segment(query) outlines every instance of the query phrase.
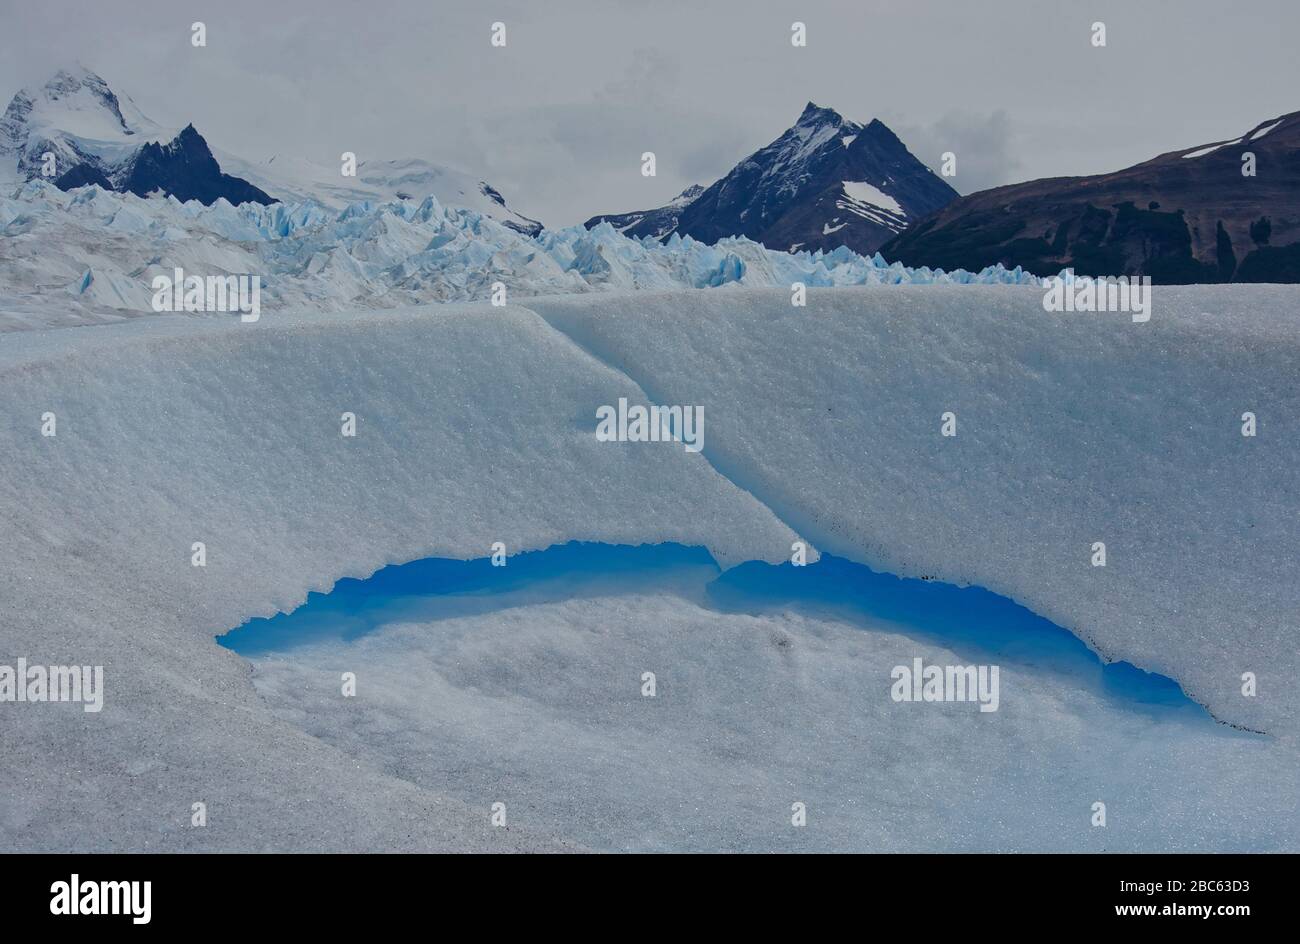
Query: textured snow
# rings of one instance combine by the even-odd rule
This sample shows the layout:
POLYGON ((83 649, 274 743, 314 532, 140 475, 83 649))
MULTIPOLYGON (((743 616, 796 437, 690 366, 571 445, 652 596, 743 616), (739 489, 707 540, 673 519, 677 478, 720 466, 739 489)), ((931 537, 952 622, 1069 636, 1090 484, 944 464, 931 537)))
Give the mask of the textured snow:
MULTIPOLYGON (((429 557, 482 558, 499 539, 513 552, 577 539, 622 544, 667 541, 706 547, 722 564, 787 558, 794 536, 881 570, 979 584, 1011 597, 1078 634, 1103 655, 1171 676, 1221 720, 1266 732, 1279 749, 1295 752, 1300 475, 1293 287, 1157 288, 1153 317, 1044 314, 1038 293, 1011 286, 810 289, 807 309, 791 308, 787 289, 535 299, 528 307, 437 306, 408 311, 265 317, 258 323, 164 316, 120 325, 8 334, 0 346, 0 581, 6 605, 0 649, 36 662, 104 664, 107 696, 102 714, 30 705, 0 724, 0 841, 6 848, 539 848, 553 835, 542 816, 507 832, 487 827, 489 798, 445 796, 424 771, 382 766, 387 735, 358 761, 353 740, 325 744, 272 712, 251 686, 246 663, 215 646, 212 636, 386 563, 429 557), (594 441, 594 409, 625 395, 634 402, 703 405, 707 416, 705 452, 594 441), (188 829, 190 804, 203 799, 222 814, 207 831, 188 829), (1247 408, 1260 414, 1260 437, 1242 439, 1238 419, 1247 408), (1089 567, 1091 542, 1107 542, 1108 567, 1089 567), (357 413, 358 438, 339 436, 341 412, 357 413), (191 542, 207 542, 208 567, 190 567, 191 542), (958 414, 958 437, 940 438, 941 413, 958 414), (1243 671, 1259 674, 1258 698, 1239 693, 1243 671), (43 412, 58 414, 58 437, 39 436, 43 412)), ((1110 751, 1132 736, 1134 778, 1145 759, 1172 777, 1198 744, 1175 737, 1153 756, 1155 732, 1090 706, 1052 714, 1062 695, 1030 682, 1026 727, 993 747, 1029 751, 1049 726, 1123 723, 1116 737, 1083 733, 1063 750, 1110 751)), ((640 624, 629 605, 606 611, 570 606, 535 612, 540 640, 626 618, 611 634, 624 654, 637 634, 664 625, 663 657, 686 652, 706 615, 648 602, 640 624)), ((826 679, 842 720, 878 722, 871 707, 841 700, 854 689, 853 647, 878 644, 839 636, 809 662, 803 695, 826 679)), ((1236 759, 1268 782, 1236 802, 1272 820, 1278 790, 1295 790, 1295 762, 1254 756, 1248 739, 1236 759)), ((765 623, 721 624, 719 647, 698 657, 714 672, 765 623)), ((1219 841, 1258 845, 1258 833, 1234 815, 1219 841)), ((811 622, 792 629, 797 653, 834 629, 811 622)), ((457 634, 501 640, 511 625, 464 624, 457 634)), ((413 709, 389 705, 377 718, 402 725, 413 709)), ((965 721, 933 742, 958 749, 965 721)), ((901 749, 920 729, 880 736, 901 749)), ((1241 787, 1207 768, 1205 786, 1241 787)), ((511 671, 533 672, 527 643, 511 671)), ((791 679, 773 676, 772 706, 791 679)), ((463 695, 467 712, 493 694, 463 695)), ((710 705, 725 732, 730 708, 710 705)), ((575 659, 601 658, 589 640, 575 659)))
POLYGON ((69 94, 56 98, 51 95, 47 87, 42 95, 35 97, 29 123, 32 132, 37 134, 57 130, 82 138, 109 141, 120 141, 136 129, 126 126, 106 109, 90 88, 77 84, 71 90, 69 94))
MULTIPOLYGON (((6 128, 10 135, 25 130, 32 144, 42 137, 66 135, 89 142, 137 147, 146 142, 170 140, 180 129, 166 129, 144 115, 129 96, 117 96, 99 76, 79 65, 59 70, 43 87, 20 90, 14 98, 22 104, 21 127, 6 128)), ((25 141, 5 140, 5 147, 21 146, 25 141)))
MULTIPOLYGON (((188 274, 256 274, 262 277, 262 311, 392 308, 424 301, 488 300, 497 280, 506 285, 513 297, 618 290, 782 286, 798 281, 810 286, 957 283, 1040 284, 1031 273, 995 266, 976 273, 910 268, 847 250, 783 253, 743 238, 723 239, 713 246, 675 235, 665 241, 628 239, 605 222, 589 231, 579 226, 527 236, 476 210, 444 205, 435 197, 379 203, 361 202, 337 210, 315 202, 234 207, 220 199, 211 206, 156 196, 146 199, 89 187, 66 193, 38 179, 22 184, 0 203, 0 330, 104 322, 153 314, 151 280, 180 266, 188 274)), ((854 212, 875 212, 853 203, 854 212)))

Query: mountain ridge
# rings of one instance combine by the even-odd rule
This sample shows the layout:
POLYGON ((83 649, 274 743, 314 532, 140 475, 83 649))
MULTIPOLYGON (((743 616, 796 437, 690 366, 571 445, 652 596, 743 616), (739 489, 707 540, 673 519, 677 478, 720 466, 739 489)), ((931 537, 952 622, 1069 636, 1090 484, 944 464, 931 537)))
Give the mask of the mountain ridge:
POLYGON ((1300 111, 1259 122, 1239 137, 1171 151, 1108 174, 1043 178, 977 192, 955 200, 881 247, 888 257, 906 264, 948 269, 997 264, 1045 273, 1070 267, 1081 275, 1149 276, 1163 284, 1300 281, 1300 111), (1243 175, 1245 153, 1253 153, 1255 176, 1243 175))
POLYGON ((145 117, 127 96, 127 114, 123 110, 123 101, 101 77, 83 66, 61 69, 39 89, 23 89, 14 95, 0 120, 0 153, 13 156, 19 178, 49 177, 58 188, 68 190, 89 185, 144 196, 155 191, 184 200, 196 199, 208 206, 222 198, 235 205, 246 202, 269 204, 276 201, 269 194, 245 180, 222 172, 204 137, 190 124, 173 136, 145 117))
POLYGON ((672 204, 653 210, 591 217, 585 227, 609 222, 628 236, 663 238, 674 233, 712 243, 729 236, 744 236, 777 250, 832 250, 842 244, 858 253, 872 253, 911 223, 958 197, 956 191, 912 155, 894 132, 876 118, 866 125, 846 119, 835 110, 809 101, 794 124, 774 141, 738 162, 730 172, 681 205, 674 205, 690 192, 686 191, 672 204))
POLYGON ((220 198, 234 204, 314 201, 335 210, 363 202, 382 203, 397 199, 417 201, 432 195, 441 203, 473 210, 531 237, 541 232, 544 224, 513 209, 495 187, 469 174, 421 159, 390 160, 362 159, 357 161, 357 177, 342 177, 337 166, 331 167, 280 155, 259 163, 210 146, 192 123, 179 131, 165 129, 145 116, 127 95, 117 95, 103 78, 80 64, 60 69, 42 87, 22 89, 14 95, 0 119, 0 184, 11 174, 17 182, 41 177, 66 190, 90 185, 143 196, 155 191, 184 200, 196 199, 208 206, 220 198), (55 174, 46 174, 46 153, 54 156, 55 174))

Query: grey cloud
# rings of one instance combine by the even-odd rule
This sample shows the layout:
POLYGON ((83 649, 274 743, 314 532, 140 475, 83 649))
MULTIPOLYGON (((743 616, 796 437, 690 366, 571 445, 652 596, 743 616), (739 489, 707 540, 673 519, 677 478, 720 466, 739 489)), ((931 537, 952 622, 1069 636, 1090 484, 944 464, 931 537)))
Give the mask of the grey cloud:
POLYGON ((1267 118, 1300 108, 1300 61, 1291 46, 1300 26, 1300 6, 1292 0, 1253 0, 1246 12, 1225 12, 1219 0, 1089 0, 1087 7, 1036 0, 816 0, 719 3, 495 0, 489 9, 477 0, 228 0, 195 8, 164 0, 111 4, 96 0, 0 0, 0 99, 78 58, 166 125, 193 121, 217 147, 255 159, 282 152, 331 163, 343 149, 379 158, 418 157, 458 166, 491 181, 522 209, 555 226, 666 201, 690 183, 708 183, 786 129, 809 98, 862 122, 878 116, 931 166, 946 149, 958 153, 957 188, 965 192, 1023 178, 1110 171, 1173 148, 1228 138, 1267 118), (488 44, 490 23, 499 18, 509 25, 509 46, 495 51, 488 44), (189 47, 189 23, 199 18, 209 25, 208 48, 189 47), (641 178, 636 161, 644 149, 657 152, 659 177, 641 178), (794 18, 808 23, 809 47, 792 49, 788 30, 794 18), (1092 21, 1107 22, 1109 46, 1099 51, 1087 43, 1092 21), (1197 63, 1210 63, 1223 81, 1198 81, 1197 63))
POLYGON ((1024 180, 1024 165, 1019 156, 1013 137, 1012 121, 1004 109, 983 115, 949 112, 930 125, 910 124, 903 118, 882 117, 918 158, 937 173, 941 172, 943 153, 952 152, 956 158, 956 174, 946 180, 959 192, 967 193, 1024 180))

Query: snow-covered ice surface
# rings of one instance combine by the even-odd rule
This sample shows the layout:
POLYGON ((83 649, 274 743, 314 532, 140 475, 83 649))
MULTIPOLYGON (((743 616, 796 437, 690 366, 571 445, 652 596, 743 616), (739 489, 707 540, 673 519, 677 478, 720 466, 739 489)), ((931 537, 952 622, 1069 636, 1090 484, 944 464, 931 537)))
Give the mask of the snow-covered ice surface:
POLYGON ((1031 274, 996 266, 974 273, 913 269, 841 248, 829 253, 777 253, 745 238, 723 239, 714 246, 674 235, 664 242, 626 238, 606 222, 589 231, 581 227, 542 232, 534 239, 470 206, 444 205, 435 195, 414 200, 364 201, 337 208, 314 201, 233 207, 222 199, 210 207, 160 196, 145 198, 88 187, 65 193, 40 179, 9 187, 0 198, 0 331, 107 322, 152 315, 152 279, 181 267, 187 275, 260 275, 262 310, 348 311, 397 307, 431 301, 488 300, 496 281, 508 286, 512 298, 567 293, 693 288, 787 286, 798 281, 810 286, 957 283, 1039 284, 1031 274))
POLYGON ((656 402, 704 405, 709 424, 705 456, 822 550, 904 576, 931 575, 1007 595, 1093 643, 1104 654, 1173 677, 1221 720, 1290 737, 1300 729, 1300 332, 1295 321, 1300 291, 1291 287, 1156 287, 1150 322, 1136 325, 1127 314, 1045 314, 1039 294, 1012 288, 931 286, 923 290, 873 294, 854 289, 812 292, 805 309, 773 294, 740 297, 705 293, 686 306, 667 295, 533 302, 532 307, 584 347, 643 385, 656 402), (1242 413, 1258 415, 1259 436, 1242 437, 1242 413), (1241 695, 1245 671, 1259 678, 1258 697, 1241 695), (957 436, 941 437, 942 414, 956 414, 957 436), (1107 566, 1091 566, 1093 542, 1106 544, 1107 566))
MULTIPOLYGON (((1123 316, 1044 314, 1039 293, 1016 286, 810 289, 807 308, 791 308, 788 289, 538 298, 525 307, 447 306, 363 313, 264 313, 260 323, 161 316, 112 326, 9 333, 0 338, 0 591, 6 603, 0 650, 35 662, 105 665, 105 711, 93 716, 72 705, 22 705, 0 724, 0 845, 23 849, 474 848, 681 844, 671 823, 633 833, 561 822, 564 810, 538 808, 549 775, 571 784, 587 744, 610 777, 585 785, 599 798, 636 769, 664 796, 685 800, 683 788, 637 766, 625 708, 606 701, 599 672, 547 690, 537 673, 656 660, 690 672, 689 703, 655 700, 663 720, 641 729, 651 758, 679 739, 683 769, 739 790, 741 815, 713 826, 702 846, 761 848, 769 800, 775 839, 826 848, 851 841, 841 830, 869 824, 866 847, 904 844, 894 819, 941 843, 961 800, 986 819, 949 843, 962 849, 1014 846, 1022 810, 1054 821, 1022 835, 1025 847, 1096 849, 1102 830, 1073 832, 1073 813, 1029 793, 1064 797, 1051 764, 1083 776, 1090 755, 1132 747, 1129 766, 1097 762, 1143 823, 1106 848, 1296 848, 1296 695, 1300 557, 1296 289, 1280 287, 1157 288, 1150 324, 1123 316), (917 655, 915 627, 858 627, 816 611, 716 612, 678 581, 594 600, 568 593, 497 611, 397 626, 257 675, 212 637, 386 564, 428 558, 481 559, 498 540, 513 554, 578 539, 616 545, 668 542, 707 549, 723 566, 786 559, 795 538, 878 570, 988 587, 1076 633, 1104 656, 1166 674, 1222 721, 1266 732, 1255 736, 1192 714, 1155 718, 1011 657, 998 722, 973 735, 971 706, 883 705, 865 680, 898 654, 917 655), (490 797, 441 777, 436 759, 412 759, 422 731, 472 752, 485 746, 473 720, 496 709, 507 741, 490 765, 512 756, 543 780, 510 783, 523 807, 504 831, 489 826, 490 797), (703 405, 706 448, 595 441, 595 409, 618 401, 703 405), (273 694, 314 682, 362 649, 385 697, 350 719, 330 711, 306 720, 284 716, 273 694), (1182 778, 1208 798, 1175 810, 1145 785, 1182 778), (988 755, 988 779, 944 781, 968 766, 976 744, 988 755), (790 839, 789 802, 810 802, 809 836, 790 839), (874 819, 843 799, 850 781, 891 792, 858 796, 874 819), (1186 809, 1208 810, 1218 822, 1187 833, 1186 809), (189 829, 190 803, 209 803, 209 827, 189 829), (1239 435, 1244 410, 1259 413, 1259 437, 1239 435), (440 726, 420 709, 438 700, 453 711, 440 726), (1108 566, 1089 566, 1091 542, 1107 542, 1108 566), (358 438, 339 436, 342 412, 357 413, 358 438), (208 567, 190 567, 191 542, 207 543, 208 567), (941 413, 957 413, 958 437, 939 436, 941 413), (1258 673, 1259 696, 1240 695, 1243 671, 1258 673), (40 437, 43 412, 58 414, 58 437, 40 437), (717 676, 733 662, 757 688, 717 676), (433 633, 448 647, 412 652, 433 633), (900 777, 869 767, 895 757, 900 777), (1028 794, 1006 796, 997 784, 1019 783, 1028 794), (786 721, 813 726, 801 743, 786 721)), ((962 644, 928 642, 927 652, 971 661, 962 644)), ((1077 786, 1083 820, 1095 795, 1091 781, 1077 786)))

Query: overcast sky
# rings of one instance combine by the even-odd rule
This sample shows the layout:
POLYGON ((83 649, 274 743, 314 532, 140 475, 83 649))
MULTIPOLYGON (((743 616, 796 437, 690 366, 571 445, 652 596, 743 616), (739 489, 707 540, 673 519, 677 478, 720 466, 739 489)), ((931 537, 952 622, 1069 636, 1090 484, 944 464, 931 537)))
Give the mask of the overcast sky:
POLYGON ((163 125, 195 124, 214 146, 254 159, 291 153, 332 165, 346 149, 366 158, 420 157, 460 167, 493 183, 514 207, 554 227, 580 222, 591 215, 659 206, 692 182, 709 183, 790 126, 809 99, 863 122, 879 116, 922 161, 936 167, 944 150, 958 154, 957 188, 963 192, 1036 177, 1107 172, 1170 150, 1237 136, 1264 119, 1300 109, 1299 0, 688 0, 497 0, 470 2, 431 0, 134 0, 119 3, 0 0, 0 99, 45 80, 63 64, 80 61, 163 125), (807 24, 808 47, 793 48, 789 28, 796 19, 807 24), (507 47, 490 46, 490 26, 498 19, 507 25, 507 47), (1093 21, 1106 23, 1107 47, 1094 49, 1089 40, 1093 21), (640 154, 657 153, 658 177, 641 177, 640 154), (190 46, 190 23, 207 25, 207 48, 190 46))

